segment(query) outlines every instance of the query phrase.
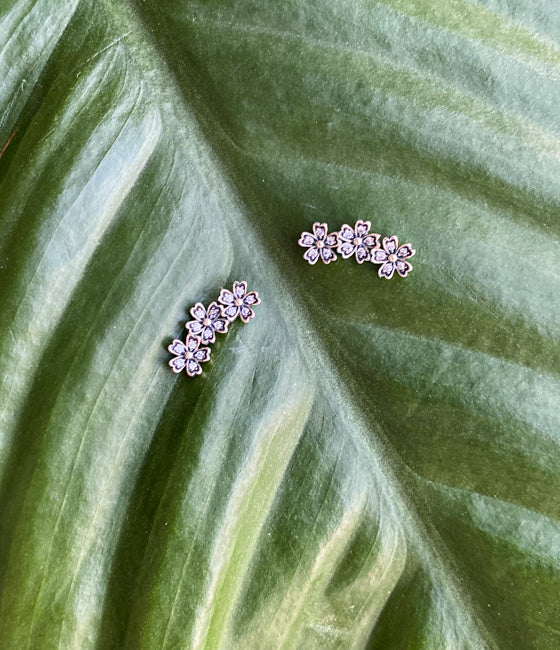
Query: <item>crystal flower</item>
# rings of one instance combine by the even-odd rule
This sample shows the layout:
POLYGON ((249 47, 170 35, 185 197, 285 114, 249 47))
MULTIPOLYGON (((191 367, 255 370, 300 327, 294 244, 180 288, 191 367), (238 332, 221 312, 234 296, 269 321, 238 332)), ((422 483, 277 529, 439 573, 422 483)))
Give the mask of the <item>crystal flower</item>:
POLYGON ((256 291, 247 292, 247 282, 233 282, 233 290, 221 289, 220 295, 218 299, 223 306, 223 314, 230 322, 234 320, 239 316, 245 324, 254 317, 254 310, 250 307, 260 304, 260 299, 256 291))
POLYGON ((186 338, 185 344, 181 340, 176 339, 168 346, 168 350, 176 356, 168 362, 174 372, 178 373, 185 369, 187 374, 191 377, 202 374, 202 368, 200 364, 210 359, 210 348, 206 347, 200 348, 201 339, 197 336, 189 334, 186 338))
POLYGON ((299 245, 308 249, 303 256, 310 264, 315 264, 320 257, 325 264, 336 260, 337 256, 333 249, 338 245, 338 232, 328 233, 327 224, 316 222, 312 225, 313 233, 303 232, 298 242, 299 245))
POLYGON ((341 254, 342 258, 346 259, 354 255, 358 263, 362 263, 370 260, 371 251, 379 247, 380 235, 369 232, 371 226, 371 222, 367 221, 358 220, 353 228, 345 223, 341 228, 338 238, 339 239, 337 252, 341 254))
POLYGON ((193 335, 200 336, 202 344, 215 343, 215 333, 226 333, 228 330, 228 322, 223 316, 222 307, 215 302, 211 302, 207 309, 199 302, 189 311, 195 320, 190 321, 185 324, 186 329, 193 335))
POLYGON ((383 238, 383 247, 373 251, 371 255, 371 262, 377 264, 381 264, 378 273, 379 277, 389 279, 393 276, 395 269, 401 277, 405 277, 413 268, 411 264, 406 260, 414 255, 416 251, 412 248, 410 243, 404 244, 399 247, 397 236, 383 238))

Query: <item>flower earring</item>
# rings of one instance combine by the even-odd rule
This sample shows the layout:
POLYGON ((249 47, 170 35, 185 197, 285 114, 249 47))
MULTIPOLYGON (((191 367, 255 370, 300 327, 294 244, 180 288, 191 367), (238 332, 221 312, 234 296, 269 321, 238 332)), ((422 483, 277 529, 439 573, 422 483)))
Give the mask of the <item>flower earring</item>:
POLYGON ((315 264, 320 258, 326 265, 337 259, 336 253, 332 250, 338 246, 338 233, 327 234, 328 232, 327 224, 317 222, 313 224, 313 234, 307 232, 303 232, 298 242, 299 245, 308 249, 303 256, 310 264, 315 264))
POLYGON ((179 373, 184 369, 189 376, 194 376, 202 373, 201 363, 209 361, 211 352, 209 347, 200 348, 201 338, 188 334, 184 343, 180 340, 176 339, 168 346, 168 350, 176 356, 169 361, 169 364, 174 373, 179 373))
POLYGON ((344 260, 354 255, 357 262, 361 264, 366 261, 370 261, 371 257, 371 251, 379 247, 380 235, 369 232, 371 227, 371 222, 367 221, 358 220, 353 228, 346 224, 343 225, 338 235, 339 239, 338 251, 344 260))
POLYGON ((315 222, 312 227, 313 233, 303 232, 297 244, 307 249, 303 256, 310 264, 314 264, 320 259, 327 264, 338 259, 333 251, 334 247, 344 260, 354 256, 359 265, 367 261, 381 265, 378 271, 379 277, 389 279, 393 277, 395 271, 402 277, 406 277, 413 267, 408 260, 416 252, 409 243, 399 246, 397 236, 381 238, 379 234, 370 232, 371 222, 358 220, 353 228, 345 223, 339 231, 328 234, 328 227, 326 223, 315 222))
POLYGON ((185 324, 188 333, 184 342, 176 338, 167 348, 175 356, 168 362, 174 373, 180 373, 183 369, 191 377, 202 374, 202 368, 201 364, 210 360, 211 351, 209 347, 199 347, 216 341, 216 333, 224 334, 228 332, 229 325, 239 317, 245 324, 254 317, 253 306, 260 304, 260 299, 256 291, 247 292, 247 282, 233 282, 232 291, 221 289, 218 302, 212 301, 206 309, 202 303, 197 303, 191 308, 190 312, 193 319, 185 324))
POLYGON ((398 236, 384 237, 382 247, 373 251, 371 259, 372 263, 381 264, 378 273, 379 277, 383 277, 389 279, 393 276, 395 269, 401 277, 406 277, 413 267, 407 260, 417 252, 413 249, 409 243, 398 246, 398 236))

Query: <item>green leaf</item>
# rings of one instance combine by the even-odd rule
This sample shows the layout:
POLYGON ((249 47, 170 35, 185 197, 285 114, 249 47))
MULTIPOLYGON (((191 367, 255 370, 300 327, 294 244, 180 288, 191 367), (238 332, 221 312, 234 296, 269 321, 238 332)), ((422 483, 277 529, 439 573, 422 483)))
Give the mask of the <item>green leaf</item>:
POLYGON ((556 649, 560 643, 560 455, 560 272, 560 21, 555 0, 340 0, 259 0, 7 0, 0 6, 0 145, 7 143, 0 161, 0 646, 7 649, 93 648, 350 649, 453 648, 556 649), (235 325, 216 344, 203 376, 192 380, 169 372, 166 345, 182 331, 190 305, 211 300, 234 279, 245 279, 263 298, 253 322, 235 325), (335 229, 361 218, 372 220, 374 231, 412 242, 417 251, 410 277, 380 280, 373 265, 340 260, 330 265, 306 265, 296 239, 318 219, 335 229))

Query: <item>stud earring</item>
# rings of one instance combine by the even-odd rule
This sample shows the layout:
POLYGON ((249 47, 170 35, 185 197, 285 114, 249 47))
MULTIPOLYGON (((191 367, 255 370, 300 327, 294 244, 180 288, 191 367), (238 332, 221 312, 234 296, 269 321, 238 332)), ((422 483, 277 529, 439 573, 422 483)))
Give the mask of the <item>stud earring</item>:
POLYGON ((257 291, 247 291, 247 283, 235 281, 232 290, 221 289, 218 302, 212 301, 206 309, 202 303, 197 303, 191 308, 190 312, 193 319, 185 324, 188 333, 184 342, 179 339, 174 339, 167 349, 175 356, 168 362, 174 373, 179 373, 184 369, 189 376, 193 377, 202 373, 202 364, 210 360, 211 352, 210 347, 199 347, 203 344, 215 343, 217 333, 224 334, 228 332, 229 325, 239 317, 245 324, 255 316, 252 307, 261 303, 257 291))
POLYGON ((371 221, 358 220, 353 227, 345 223, 339 231, 328 234, 328 228, 326 223, 315 222, 312 227, 313 233, 303 232, 297 244, 307 249, 303 256, 310 264, 314 264, 320 259, 326 264, 336 260, 338 255, 333 251, 334 247, 344 260, 354 256, 357 262, 361 264, 366 261, 381 265, 378 271, 379 278, 391 279, 395 272, 402 277, 406 277, 413 268, 408 259, 416 253, 410 243, 404 244, 399 247, 397 236, 381 238, 379 234, 370 232, 371 221))

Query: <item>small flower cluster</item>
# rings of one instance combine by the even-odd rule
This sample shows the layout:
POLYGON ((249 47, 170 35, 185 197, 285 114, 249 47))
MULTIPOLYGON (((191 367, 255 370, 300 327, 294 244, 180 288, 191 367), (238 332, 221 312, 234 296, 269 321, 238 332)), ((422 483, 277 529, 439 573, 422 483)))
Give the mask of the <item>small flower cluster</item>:
POLYGON ((226 334, 230 324, 239 317, 245 324, 255 316, 252 307, 261 303, 257 291, 247 291, 247 283, 235 281, 231 291, 222 288, 217 302, 211 302, 206 309, 202 303, 196 303, 190 310, 193 320, 187 322, 185 326, 188 332, 185 342, 175 339, 167 348, 175 357, 168 362, 175 374, 185 370, 190 377, 202 374, 202 363, 210 360, 210 348, 199 346, 214 343, 216 339, 216 333, 226 334))
POLYGON ((379 277, 389 279, 394 276, 395 270, 401 277, 405 277, 413 268, 408 259, 416 253, 409 243, 399 246, 397 236, 382 237, 378 234, 370 232, 371 222, 358 220, 353 228, 345 223, 338 232, 328 233, 328 224, 317 222, 313 224, 313 233, 303 232, 298 242, 299 245, 307 249, 303 256, 310 264, 315 264, 320 258, 325 265, 337 259, 337 252, 344 260, 354 256, 358 263, 369 262, 380 265, 378 272, 379 277))

